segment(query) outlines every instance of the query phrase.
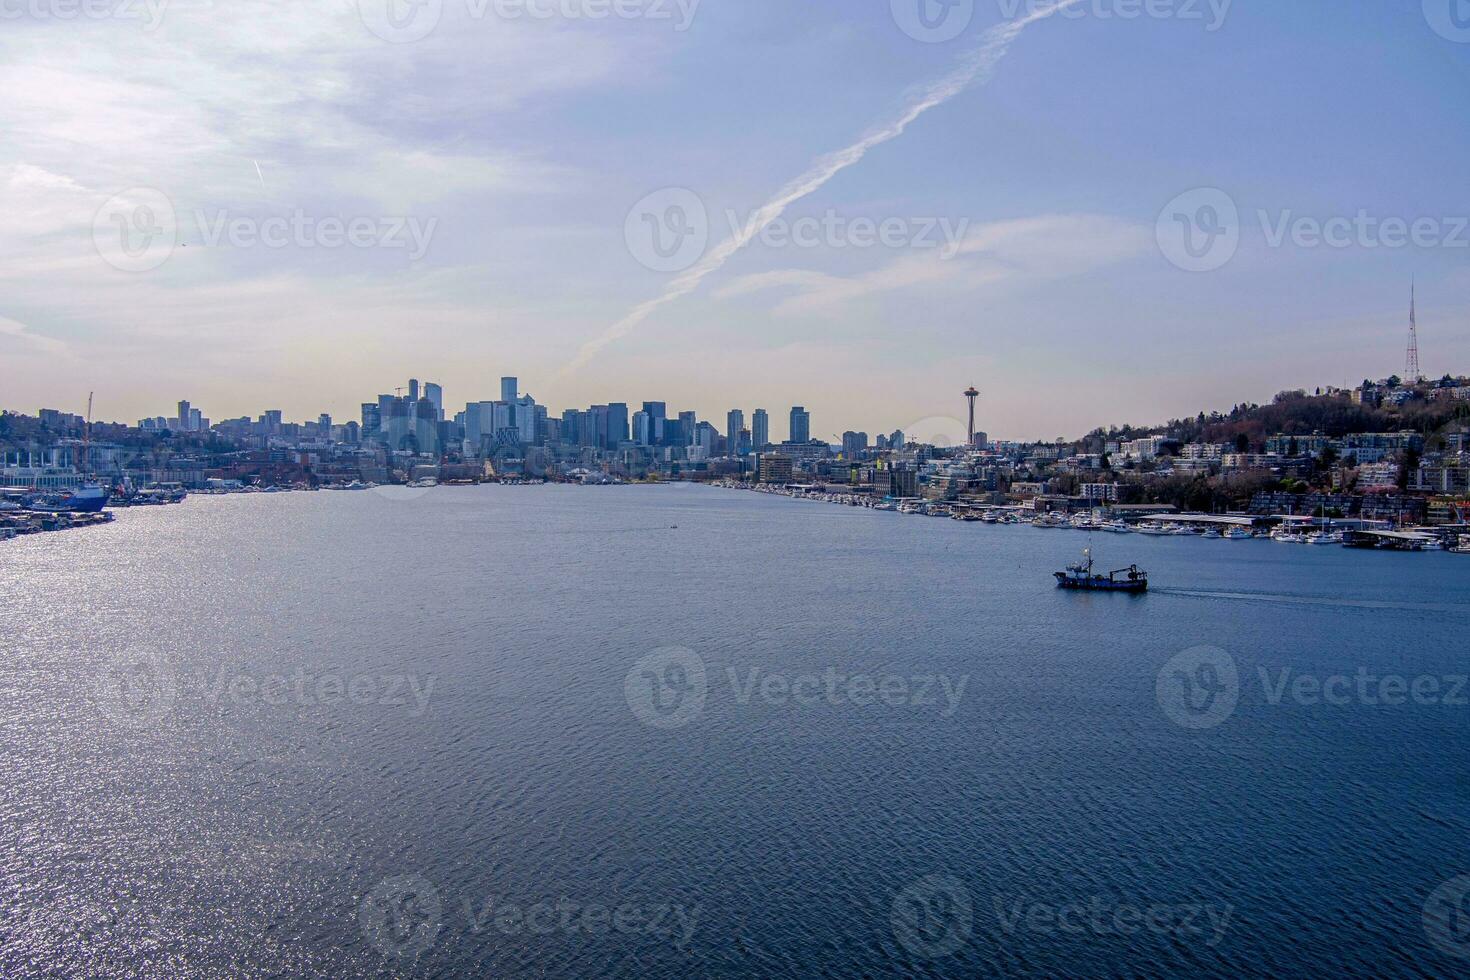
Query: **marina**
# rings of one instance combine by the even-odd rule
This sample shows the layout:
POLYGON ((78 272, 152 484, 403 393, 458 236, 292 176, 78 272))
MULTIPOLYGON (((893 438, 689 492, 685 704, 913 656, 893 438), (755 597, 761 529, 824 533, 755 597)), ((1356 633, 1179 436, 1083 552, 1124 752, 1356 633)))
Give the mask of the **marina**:
POLYGON ((849 493, 824 487, 778 487, 721 480, 713 486, 788 497, 792 499, 898 513, 907 516, 941 517, 968 523, 999 525, 1028 525, 1039 530, 1067 530, 1162 537, 1188 537, 1211 541, 1250 541, 1412 552, 1445 551, 1457 554, 1470 554, 1470 529, 1459 527, 1413 527, 1400 530, 1363 526, 1365 522, 1302 518, 1294 515, 1251 516, 1247 515, 1165 514, 1122 517, 1109 514, 1106 507, 1067 516, 1055 511, 1037 512, 1021 505, 975 505, 917 499, 897 500, 849 493))

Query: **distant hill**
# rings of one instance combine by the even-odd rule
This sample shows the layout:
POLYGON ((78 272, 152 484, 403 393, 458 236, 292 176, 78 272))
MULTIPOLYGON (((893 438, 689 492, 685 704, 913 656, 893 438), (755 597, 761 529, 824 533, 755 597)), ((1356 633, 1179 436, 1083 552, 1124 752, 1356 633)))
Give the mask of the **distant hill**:
POLYGON ((1163 425, 1146 428, 1128 426, 1094 430, 1084 439, 1089 448, 1099 452, 1106 441, 1132 439, 1159 434, 1181 443, 1204 442, 1235 446, 1243 435, 1254 451, 1263 447, 1266 439, 1277 434, 1308 435, 1319 431, 1332 438, 1358 433, 1412 430, 1431 436, 1440 431, 1470 422, 1470 403, 1452 400, 1413 400, 1401 406, 1356 404, 1348 393, 1311 394, 1299 390, 1279 393, 1269 405, 1243 404, 1234 407, 1227 413, 1201 413, 1193 419, 1175 419, 1163 425))

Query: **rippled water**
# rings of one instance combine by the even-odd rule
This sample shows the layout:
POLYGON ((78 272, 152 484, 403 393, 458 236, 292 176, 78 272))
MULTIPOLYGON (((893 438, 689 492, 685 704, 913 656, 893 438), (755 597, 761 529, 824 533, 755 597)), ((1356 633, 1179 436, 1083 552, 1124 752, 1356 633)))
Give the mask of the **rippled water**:
POLYGON ((112 526, 0 543, 0 976, 880 976, 1447 975, 1470 967, 1470 861, 1469 690, 1450 690, 1469 667, 1470 559, 1243 542, 1098 536, 1100 561, 1148 567, 1158 590, 1143 598, 1059 593, 1049 576, 1087 542, 1079 532, 960 524, 701 488, 495 488, 440 489, 419 496, 334 493, 193 498, 179 507, 123 511, 112 526), (1397 705, 1356 689, 1358 673, 1420 684, 1397 705))

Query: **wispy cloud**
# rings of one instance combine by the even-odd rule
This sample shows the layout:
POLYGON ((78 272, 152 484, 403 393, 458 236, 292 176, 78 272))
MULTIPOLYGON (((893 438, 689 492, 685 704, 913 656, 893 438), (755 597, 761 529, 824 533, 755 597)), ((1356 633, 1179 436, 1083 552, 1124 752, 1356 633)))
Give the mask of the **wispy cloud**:
POLYGON ((41 353, 59 356, 67 356, 70 351, 64 342, 52 338, 39 335, 30 330, 26 325, 12 319, 0 316, 0 337, 19 341, 24 345, 41 353))
POLYGON ((1063 0, 1021 18, 998 25, 983 33, 980 44, 967 55, 955 70, 923 91, 898 117, 874 129, 850 146, 818 159, 809 170, 782 188, 742 229, 716 247, 697 264, 674 279, 662 294, 637 306, 616 323, 582 346, 563 374, 574 372, 587 365, 600 351, 631 332, 657 310, 693 292, 782 215, 794 203, 816 192, 840 173, 862 161, 872 149, 898 138, 921 116, 976 85, 986 83, 1021 32, 1031 24, 1073 6, 1082 0, 1063 0))
POLYGON ((774 308, 781 316, 810 313, 860 299, 917 287, 948 288, 970 292, 999 286, 1049 282, 1083 274, 1148 252, 1151 240, 1149 229, 1102 215, 1050 215, 989 224, 972 230, 960 243, 952 258, 938 252, 909 254, 862 275, 843 277, 802 270, 779 270, 740 277, 716 292, 716 298, 725 299, 782 289, 790 295, 774 308))

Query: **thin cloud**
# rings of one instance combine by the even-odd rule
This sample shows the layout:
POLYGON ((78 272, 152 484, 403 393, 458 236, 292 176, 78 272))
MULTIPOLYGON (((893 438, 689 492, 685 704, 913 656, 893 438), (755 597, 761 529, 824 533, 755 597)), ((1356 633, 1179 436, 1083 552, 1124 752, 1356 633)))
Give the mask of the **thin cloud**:
POLYGON ((721 300, 777 289, 790 293, 774 310, 779 316, 809 313, 866 297, 923 286, 932 288, 943 285, 968 291, 1001 285, 1050 282, 1078 275, 1146 253, 1151 242, 1149 229, 1102 215, 1051 215, 993 223, 972 230, 959 244, 952 259, 933 251, 906 255, 859 276, 843 277, 801 270, 781 270, 740 277, 716 293, 721 300))

